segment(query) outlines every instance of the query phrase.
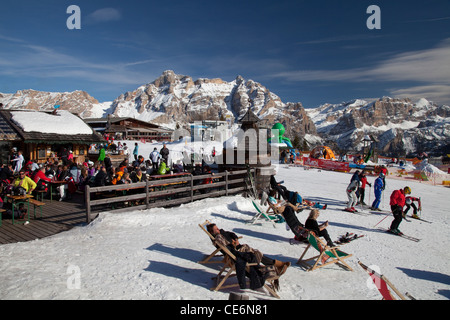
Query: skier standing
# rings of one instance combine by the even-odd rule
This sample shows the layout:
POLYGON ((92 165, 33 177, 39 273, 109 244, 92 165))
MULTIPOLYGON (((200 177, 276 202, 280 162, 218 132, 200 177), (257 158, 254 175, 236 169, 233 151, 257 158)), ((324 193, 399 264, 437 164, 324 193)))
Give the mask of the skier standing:
POLYGON ((359 179, 355 179, 351 181, 347 188, 346 192, 349 200, 347 204, 347 209, 346 207, 345 211, 352 212, 357 212, 357 211, 354 207, 357 203, 357 199, 356 192, 360 184, 359 179))
POLYGON ((405 205, 405 194, 411 194, 411 189, 407 186, 403 189, 396 190, 391 194, 390 199, 390 204, 392 212, 394 216, 394 220, 391 224, 389 231, 395 234, 397 234, 401 235, 402 233, 398 228, 403 218, 403 208, 405 205))
POLYGON ((380 173, 378 178, 375 180, 374 185, 374 189, 375 199, 373 202, 371 207, 369 208, 372 210, 381 211, 379 208, 379 207, 381 200, 382 193, 384 189, 384 174, 382 173, 380 173))
POLYGON ((364 203, 365 193, 365 188, 367 183, 371 188, 371 184, 367 181, 366 173, 365 175, 364 169, 359 176, 361 183, 361 185, 359 189, 359 201, 362 205, 366 205, 365 201, 364 203))

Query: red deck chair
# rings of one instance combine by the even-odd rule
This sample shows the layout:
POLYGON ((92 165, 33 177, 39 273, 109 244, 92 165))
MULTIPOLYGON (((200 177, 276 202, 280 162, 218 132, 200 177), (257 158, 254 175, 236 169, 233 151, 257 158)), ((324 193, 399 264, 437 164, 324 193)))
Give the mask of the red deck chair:
MULTIPOLYGON (((396 293, 400 299, 405 300, 406 300, 405 296, 400 293, 385 276, 379 274, 373 270, 363 264, 359 261, 358 262, 359 264, 364 270, 368 272, 370 276, 383 298, 383 300, 397 300, 395 296, 391 293, 390 289, 396 293)), ((405 295, 409 297, 411 300, 415 300, 410 294, 406 293, 405 295)))

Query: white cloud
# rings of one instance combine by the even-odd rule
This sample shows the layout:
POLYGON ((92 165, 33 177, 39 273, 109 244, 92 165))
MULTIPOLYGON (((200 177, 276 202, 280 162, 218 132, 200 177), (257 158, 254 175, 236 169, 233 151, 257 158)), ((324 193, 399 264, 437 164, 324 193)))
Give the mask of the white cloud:
POLYGON ((20 43, 12 50, 4 51, 0 51, 0 75, 43 79, 58 78, 76 79, 83 81, 96 82, 106 84, 138 84, 147 83, 149 75, 142 71, 137 71, 129 70, 132 66, 145 63, 144 61, 131 63, 117 62, 103 62, 91 61, 75 56, 60 52, 52 48, 39 45, 20 43))
POLYGON ((371 67, 336 70, 294 70, 275 73, 267 76, 269 78, 280 78, 289 81, 297 82, 306 81, 322 81, 373 82, 416 82, 417 84, 409 88, 397 88, 390 91, 393 96, 405 97, 409 94, 415 97, 425 97, 434 101, 444 103, 450 103, 450 37, 441 42, 439 46, 430 49, 413 51, 398 54, 378 63, 371 67))
POLYGON ((450 100, 450 85, 432 85, 428 86, 418 86, 407 88, 400 88, 390 89, 391 95, 398 98, 409 98, 413 100, 417 100, 421 98, 425 98, 439 104, 449 104, 450 100))
POLYGON ((112 8, 103 8, 95 11, 87 16, 87 23, 100 23, 114 21, 118 21, 122 19, 122 15, 120 11, 116 9, 112 8))

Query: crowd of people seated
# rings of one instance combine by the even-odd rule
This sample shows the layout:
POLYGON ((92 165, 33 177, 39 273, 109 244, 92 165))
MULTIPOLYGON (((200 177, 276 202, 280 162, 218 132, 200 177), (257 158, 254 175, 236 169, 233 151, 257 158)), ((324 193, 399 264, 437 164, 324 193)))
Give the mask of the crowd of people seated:
MULTIPOLYGON (((25 193, 43 193, 43 197, 50 197, 49 183, 53 183, 53 188, 57 193, 56 198, 60 201, 71 198, 72 194, 78 191, 84 192, 87 185, 94 187, 123 184, 129 184, 146 181, 151 175, 162 175, 172 173, 177 173, 185 171, 182 163, 167 165, 169 152, 165 144, 159 152, 155 148, 147 160, 141 155, 135 155, 131 163, 128 154, 124 154, 124 160, 116 167, 114 167, 108 152, 101 152, 96 162, 87 160, 80 164, 74 163, 72 151, 64 148, 56 157, 49 158, 43 163, 39 163, 35 160, 25 161, 21 151, 15 148, 11 149, 11 163, 0 164, 0 192, 2 196, 16 192, 16 189, 25 189, 25 193), (21 177, 26 177, 25 181, 17 180, 21 177)), ((192 175, 199 175, 211 173, 210 167, 206 165, 197 165, 193 170, 192 175)), ((211 179, 195 181, 197 183, 212 183, 211 179)), ((99 150, 105 149, 106 146, 100 145, 99 150)))

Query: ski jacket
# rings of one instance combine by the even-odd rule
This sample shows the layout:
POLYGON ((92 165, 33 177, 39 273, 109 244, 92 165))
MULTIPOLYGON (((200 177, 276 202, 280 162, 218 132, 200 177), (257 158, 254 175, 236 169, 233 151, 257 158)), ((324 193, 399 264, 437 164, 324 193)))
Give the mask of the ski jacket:
POLYGON ((26 176, 21 180, 22 179, 18 178, 16 179, 13 184, 14 187, 21 187, 25 189, 28 194, 30 191, 35 189, 37 185, 36 184, 32 179, 26 176))
POLYGON ((104 148, 101 148, 99 154, 98 161, 104 161, 106 155, 105 150, 104 148))
POLYGON ((34 175, 33 180, 36 183, 38 183, 39 180, 43 180, 49 182, 52 180, 46 176, 41 170, 37 170, 36 174, 34 175))
POLYGON ((383 190, 383 179, 379 177, 375 180, 374 185, 374 187, 375 191, 379 191, 383 190))
POLYGON ((160 153, 159 152, 155 150, 156 151, 151 152, 150 154, 150 158, 153 163, 157 163, 159 158, 161 157, 160 153))
POLYGON ((363 176, 365 177, 360 177, 361 185, 361 187, 359 188, 365 189, 367 183, 370 187, 371 185, 369 182, 368 184, 367 177, 363 176))
POLYGON ((420 208, 421 206, 421 202, 420 198, 412 197, 413 196, 409 196, 405 198, 405 202, 406 204, 406 200, 409 199, 411 200, 411 204, 413 201, 417 201, 420 208))
POLYGON ((160 154, 163 159, 167 160, 169 155, 169 149, 167 147, 163 147, 160 151, 160 154))
POLYGON ((356 180, 352 180, 350 184, 348 185, 347 190, 349 192, 355 191, 358 188, 359 180, 355 179, 356 180))
POLYGON ((401 207, 405 206, 405 198, 404 191, 401 189, 397 190, 396 190, 391 194, 390 199, 390 206, 397 205, 401 207))

